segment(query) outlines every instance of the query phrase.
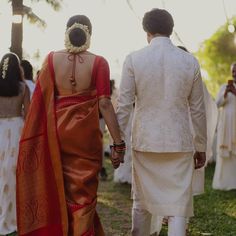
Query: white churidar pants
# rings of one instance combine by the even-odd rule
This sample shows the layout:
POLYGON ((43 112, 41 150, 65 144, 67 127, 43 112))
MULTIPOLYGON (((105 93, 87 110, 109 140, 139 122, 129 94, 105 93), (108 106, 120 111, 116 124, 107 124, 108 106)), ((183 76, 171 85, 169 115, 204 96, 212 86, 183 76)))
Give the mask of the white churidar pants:
MULTIPOLYGON (((132 210, 132 228, 131 233, 132 231, 132 236, 150 236, 152 214, 147 211, 147 210, 140 208, 140 206, 138 202, 134 201, 133 207, 132 210)), ((169 216, 168 219, 168 236, 185 236, 186 234, 187 223, 187 219, 186 217, 174 216, 169 216)), ((162 221, 158 222, 162 224, 162 221)), ((158 226, 159 229, 162 226, 158 226)))

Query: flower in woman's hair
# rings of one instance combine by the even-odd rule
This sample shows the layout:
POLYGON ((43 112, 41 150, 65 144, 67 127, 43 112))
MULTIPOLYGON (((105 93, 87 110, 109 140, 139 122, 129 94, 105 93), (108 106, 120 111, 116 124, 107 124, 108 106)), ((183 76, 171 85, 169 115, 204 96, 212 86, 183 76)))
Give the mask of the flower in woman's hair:
POLYGON ((66 30, 65 37, 65 48, 66 48, 68 52, 73 53, 77 53, 85 51, 89 48, 90 44, 90 35, 88 26, 78 23, 74 23, 73 25, 66 30), (71 43, 69 35, 72 30, 78 28, 82 30, 83 30, 86 36, 86 42, 81 46, 75 46, 71 43))
POLYGON ((6 77, 6 73, 8 68, 9 62, 9 57, 5 58, 3 61, 2 74, 2 78, 5 79, 6 77))

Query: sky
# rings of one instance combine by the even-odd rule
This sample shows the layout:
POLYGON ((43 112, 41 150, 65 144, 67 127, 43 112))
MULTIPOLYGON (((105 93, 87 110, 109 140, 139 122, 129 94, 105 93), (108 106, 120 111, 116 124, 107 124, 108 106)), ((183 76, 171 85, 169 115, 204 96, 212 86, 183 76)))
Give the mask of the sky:
MULTIPOLYGON (((228 18, 233 16, 236 11, 236 0, 130 0, 133 9, 130 8, 126 0, 64 0, 60 11, 56 12, 43 1, 35 2, 28 0, 24 0, 24 4, 31 7, 36 14, 46 21, 47 27, 43 29, 31 24, 24 17, 24 32, 23 47, 25 58, 30 60, 36 69, 40 68, 42 62, 48 52, 64 48, 64 36, 66 23, 70 16, 77 14, 84 14, 88 16, 92 22, 93 28, 90 51, 103 56, 107 59, 110 65, 111 75, 114 79, 119 80, 123 62, 126 55, 147 45, 146 36, 142 28, 142 18, 145 12, 150 10, 155 7, 164 8, 170 12, 174 19, 175 25, 174 29, 180 37, 182 43, 174 36, 170 37, 176 45, 184 44, 190 52, 196 52, 203 41, 208 38, 222 25, 226 22, 226 14, 228 18), (34 56, 37 51, 40 55, 40 59, 35 60, 34 56), (223 6, 223 1, 225 4, 225 12, 223 6)), ((0 0, 0 58, 4 53, 9 52, 11 32, 11 24, 12 20, 11 13, 11 7, 6 0, 0 0)))

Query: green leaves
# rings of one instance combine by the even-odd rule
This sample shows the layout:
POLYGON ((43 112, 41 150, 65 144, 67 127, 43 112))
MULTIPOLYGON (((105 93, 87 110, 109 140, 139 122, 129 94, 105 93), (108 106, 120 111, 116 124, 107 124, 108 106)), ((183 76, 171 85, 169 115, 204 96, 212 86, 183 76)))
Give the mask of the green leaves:
MULTIPOLYGON (((218 93, 220 85, 226 82, 231 77, 230 66, 234 60, 236 62, 236 33, 230 33, 228 30, 228 24, 225 24, 218 29, 209 39, 205 40, 196 55, 198 58, 201 66, 208 74, 208 78, 204 78, 208 88, 213 96, 214 96, 218 93)), ((232 24, 236 25, 236 18, 232 18, 232 24)))

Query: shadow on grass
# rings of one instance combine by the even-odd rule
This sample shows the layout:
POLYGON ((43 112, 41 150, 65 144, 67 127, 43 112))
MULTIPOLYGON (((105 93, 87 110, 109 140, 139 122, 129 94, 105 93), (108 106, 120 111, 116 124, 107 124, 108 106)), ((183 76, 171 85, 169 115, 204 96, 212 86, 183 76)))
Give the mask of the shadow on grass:
POLYGON ((97 207, 101 221, 105 230, 106 234, 106 236, 126 236, 130 235, 131 219, 129 215, 121 208, 117 206, 112 206, 108 204, 99 202, 97 207))

